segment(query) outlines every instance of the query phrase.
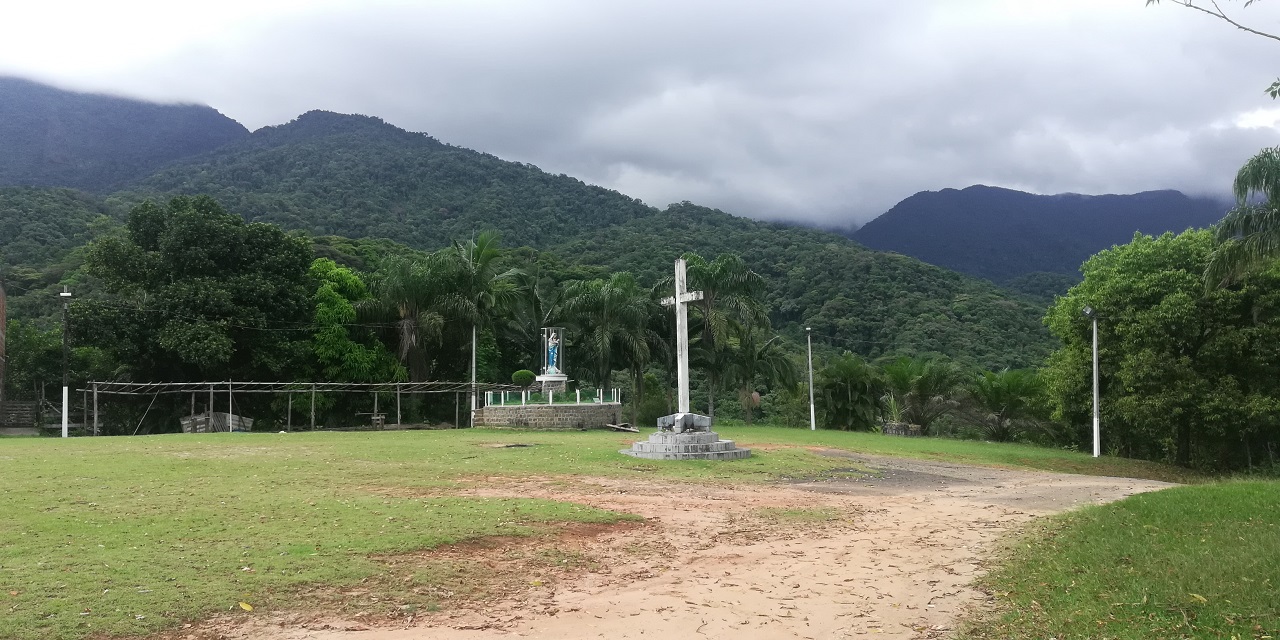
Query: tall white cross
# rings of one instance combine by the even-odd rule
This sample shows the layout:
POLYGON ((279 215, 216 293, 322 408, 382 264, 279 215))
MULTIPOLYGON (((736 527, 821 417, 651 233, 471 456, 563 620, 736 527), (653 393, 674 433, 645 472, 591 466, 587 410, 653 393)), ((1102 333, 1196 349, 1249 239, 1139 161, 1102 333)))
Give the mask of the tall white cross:
POLYGON ((704 299, 702 291, 686 291, 686 261, 681 257, 675 261, 675 296, 663 299, 661 303, 666 306, 674 305, 676 313, 676 331, 678 382, 678 413, 690 413, 688 315, 688 303, 704 299))

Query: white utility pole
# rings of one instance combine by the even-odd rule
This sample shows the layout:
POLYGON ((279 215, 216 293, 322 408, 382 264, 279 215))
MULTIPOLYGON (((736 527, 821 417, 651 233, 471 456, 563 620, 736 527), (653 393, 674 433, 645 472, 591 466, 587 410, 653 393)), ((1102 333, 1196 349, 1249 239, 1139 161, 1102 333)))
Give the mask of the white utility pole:
POLYGON ((814 399, 813 378, 812 350, 811 327, 806 327, 806 331, 808 347, 808 368, 809 390, 810 418, 810 425, 811 431, 816 430, 816 415, 814 399))
POLYGON ((1093 457, 1100 457, 1101 450, 1100 439, 1100 424, 1099 371, 1098 326, 1098 312, 1090 306, 1085 306, 1082 311, 1083 315, 1091 320, 1092 332, 1092 354, 1093 412, 1093 457))
POLYGON ((1100 420, 1099 397, 1099 363, 1098 340, 1098 322, 1096 314, 1091 314, 1092 326, 1093 381, 1093 457, 1100 457, 1100 420))
POLYGON ((63 364, 62 407, 61 434, 63 438, 69 438, 69 374, 68 370, 69 364, 69 335, 68 312, 71 295, 68 288, 64 285, 63 290, 59 295, 63 303, 62 313, 63 335, 63 364))
POLYGON ((474 427, 475 413, 477 406, 476 388, 477 386, 476 374, 477 368, 477 329, 475 324, 473 324, 471 368, 471 420, 470 425, 474 427))

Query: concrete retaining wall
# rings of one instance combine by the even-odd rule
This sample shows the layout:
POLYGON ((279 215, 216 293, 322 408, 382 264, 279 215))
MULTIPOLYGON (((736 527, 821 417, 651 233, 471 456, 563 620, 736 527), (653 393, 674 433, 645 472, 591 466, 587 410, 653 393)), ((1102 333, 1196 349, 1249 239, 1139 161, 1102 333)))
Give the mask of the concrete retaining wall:
POLYGON ((502 406, 488 406, 475 410, 475 426, 499 427, 503 426, 553 430, 571 430, 597 428, 607 424, 620 424, 622 417, 622 407, 620 403, 610 403, 596 404, 585 404, 502 406))

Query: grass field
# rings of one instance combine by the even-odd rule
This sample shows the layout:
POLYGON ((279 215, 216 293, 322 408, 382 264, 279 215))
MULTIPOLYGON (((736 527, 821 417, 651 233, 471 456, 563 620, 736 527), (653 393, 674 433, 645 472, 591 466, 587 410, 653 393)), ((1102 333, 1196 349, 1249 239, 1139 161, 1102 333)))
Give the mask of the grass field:
MULTIPOLYGON (((390 579, 384 557, 487 536, 543 535, 571 522, 610 523, 631 517, 572 504, 529 499, 482 499, 451 496, 453 489, 493 477, 592 475, 633 478, 639 483, 656 476, 739 483, 850 473, 848 460, 814 455, 809 448, 824 447, 1024 468, 1175 479, 1178 473, 1161 466, 1023 446, 755 427, 725 427, 721 433, 757 450, 745 461, 658 463, 627 458, 616 453, 631 440, 618 432, 544 433, 481 430, 354 433, 230 434, 71 439, 9 438, 0 441, 0 637, 18 640, 84 638, 93 635, 142 635, 219 612, 250 607, 307 608, 326 591, 365 581, 387 595, 372 607, 435 607, 430 591, 409 588, 439 578, 426 574, 390 579)), ((827 514, 783 513, 780 518, 818 518, 827 514)))
POLYGON ((1073 638, 1141 639, 1154 638, 1212 638, 1235 639, 1280 637, 1280 482, 1234 481, 1179 488, 1134 496, 1118 502, 1066 513, 1034 526, 1008 548, 1002 566, 984 579, 984 586, 997 597, 998 613, 972 623, 966 638, 1014 639, 1073 638))

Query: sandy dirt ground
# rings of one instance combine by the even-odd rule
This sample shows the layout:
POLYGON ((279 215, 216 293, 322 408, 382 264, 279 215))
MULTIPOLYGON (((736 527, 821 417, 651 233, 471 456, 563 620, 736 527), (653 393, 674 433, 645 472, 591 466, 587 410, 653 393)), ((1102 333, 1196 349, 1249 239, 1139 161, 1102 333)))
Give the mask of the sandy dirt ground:
POLYGON ((657 482, 641 484, 598 478, 512 480, 495 478, 466 492, 478 496, 525 496, 570 501, 644 516, 643 525, 576 527, 556 538, 540 541, 542 557, 562 558, 565 566, 529 563, 528 539, 501 540, 391 559, 392 571, 409 571, 426 563, 452 560, 476 562, 491 576, 506 576, 505 586, 495 585, 484 599, 467 599, 444 593, 442 610, 377 620, 358 614, 339 620, 309 612, 219 618, 167 637, 176 638, 242 640, 339 640, 656 638, 821 639, 866 637, 919 639, 948 637, 963 609, 982 604, 986 596, 970 588, 1002 534, 1034 517, 1170 486, 1156 481, 1015 471, 825 451, 877 472, 872 477, 737 488, 657 482))

